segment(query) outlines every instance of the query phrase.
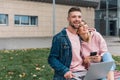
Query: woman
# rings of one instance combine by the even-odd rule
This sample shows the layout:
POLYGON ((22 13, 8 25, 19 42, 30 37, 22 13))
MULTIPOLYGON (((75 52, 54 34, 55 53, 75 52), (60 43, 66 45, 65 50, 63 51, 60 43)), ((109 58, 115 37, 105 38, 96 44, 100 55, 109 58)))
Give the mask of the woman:
MULTIPOLYGON (((96 32, 96 30, 94 29, 89 29, 87 24, 83 19, 81 23, 81 24, 78 30, 78 32, 77 32, 81 39, 81 57, 82 55, 84 59, 84 63, 83 65, 89 64, 91 62, 101 62, 102 59, 104 61, 102 62, 113 61, 114 61, 111 55, 108 51, 107 46, 105 41, 101 35, 100 33, 96 32), (95 56, 91 56, 90 57, 91 53, 95 53, 93 55, 95 56)), ((114 80, 114 74, 113 70, 115 69, 115 65, 113 65, 113 68, 112 66, 111 71, 109 71, 107 78, 107 80, 114 80)), ((86 68, 88 67, 87 65, 86 68)))

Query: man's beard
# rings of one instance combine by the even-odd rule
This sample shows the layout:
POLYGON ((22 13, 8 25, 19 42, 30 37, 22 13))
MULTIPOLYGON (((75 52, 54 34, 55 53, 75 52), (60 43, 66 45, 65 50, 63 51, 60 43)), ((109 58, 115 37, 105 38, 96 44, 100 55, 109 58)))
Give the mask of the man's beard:
MULTIPOLYGON (((74 26, 76 25, 70 24, 73 29, 78 29, 79 27, 74 26)), ((79 26, 79 25, 78 24, 78 26, 79 26)))

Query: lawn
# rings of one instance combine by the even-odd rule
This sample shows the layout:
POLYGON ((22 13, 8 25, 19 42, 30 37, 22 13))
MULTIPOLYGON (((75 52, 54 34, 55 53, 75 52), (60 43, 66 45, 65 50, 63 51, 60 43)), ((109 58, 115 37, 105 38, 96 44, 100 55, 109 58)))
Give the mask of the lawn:
MULTIPOLYGON (((49 65, 48 66, 47 60, 49 53, 50 49, 46 48, 47 49, 31 49, 15 50, 1 50, 0 53, 0 80, 52 80, 53 72, 53 71, 49 65)), ((118 56, 113 56, 116 61, 117 65, 117 70, 120 70, 120 57, 118 56)))
POLYGON ((4 50, 0 51, 0 80, 51 80, 53 74, 53 70, 51 70, 51 69, 47 62, 47 58, 49 53, 49 49, 25 49, 23 50, 4 50))

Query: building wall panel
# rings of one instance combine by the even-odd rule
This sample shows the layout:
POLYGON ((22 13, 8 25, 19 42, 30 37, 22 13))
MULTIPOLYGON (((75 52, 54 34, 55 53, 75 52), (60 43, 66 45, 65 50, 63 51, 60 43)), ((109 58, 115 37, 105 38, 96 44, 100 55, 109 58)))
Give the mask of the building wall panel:
MULTIPOLYGON (((6 25, 0 25, 0 37, 44 37, 53 36, 53 8, 52 4, 48 3, 36 2, 30 1, 14 0, 0 0, 0 14, 8 14, 8 25, 4 26, 6 25), (36 26, 16 26, 14 23, 14 16, 17 15, 21 15, 34 16, 38 16, 38 25, 36 26)), ((62 5, 58 5, 58 3, 55 7, 56 13, 56 31, 54 32, 58 33, 62 28, 63 30, 63 28, 68 26, 67 17, 67 13, 68 9, 72 6, 62 5)), ((91 27, 92 26, 94 25, 94 9, 92 8, 81 7, 83 17, 91 27)))

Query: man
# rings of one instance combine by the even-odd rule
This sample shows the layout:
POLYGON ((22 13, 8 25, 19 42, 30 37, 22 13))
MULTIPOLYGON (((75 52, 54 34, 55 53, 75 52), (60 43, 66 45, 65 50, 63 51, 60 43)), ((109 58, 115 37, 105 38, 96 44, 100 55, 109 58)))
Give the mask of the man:
POLYGON ((54 70, 55 72, 53 80, 64 80, 73 78, 74 76, 72 72, 78 71, 85 70, 85 68, 82 64, 83 61, 80 55, 80 42, 79 38, 77 34, 77 29, 79 28, 81 20, 82 20, 81 13, 81 11, 79 7, 74 7, 70 8, 68 12, 68 16, 67 19, 69 23, 68 27, 64 29, 59 33, 53 37, 52 45, 49 57, 48 56, 48 61, 50 65, 54 70))

